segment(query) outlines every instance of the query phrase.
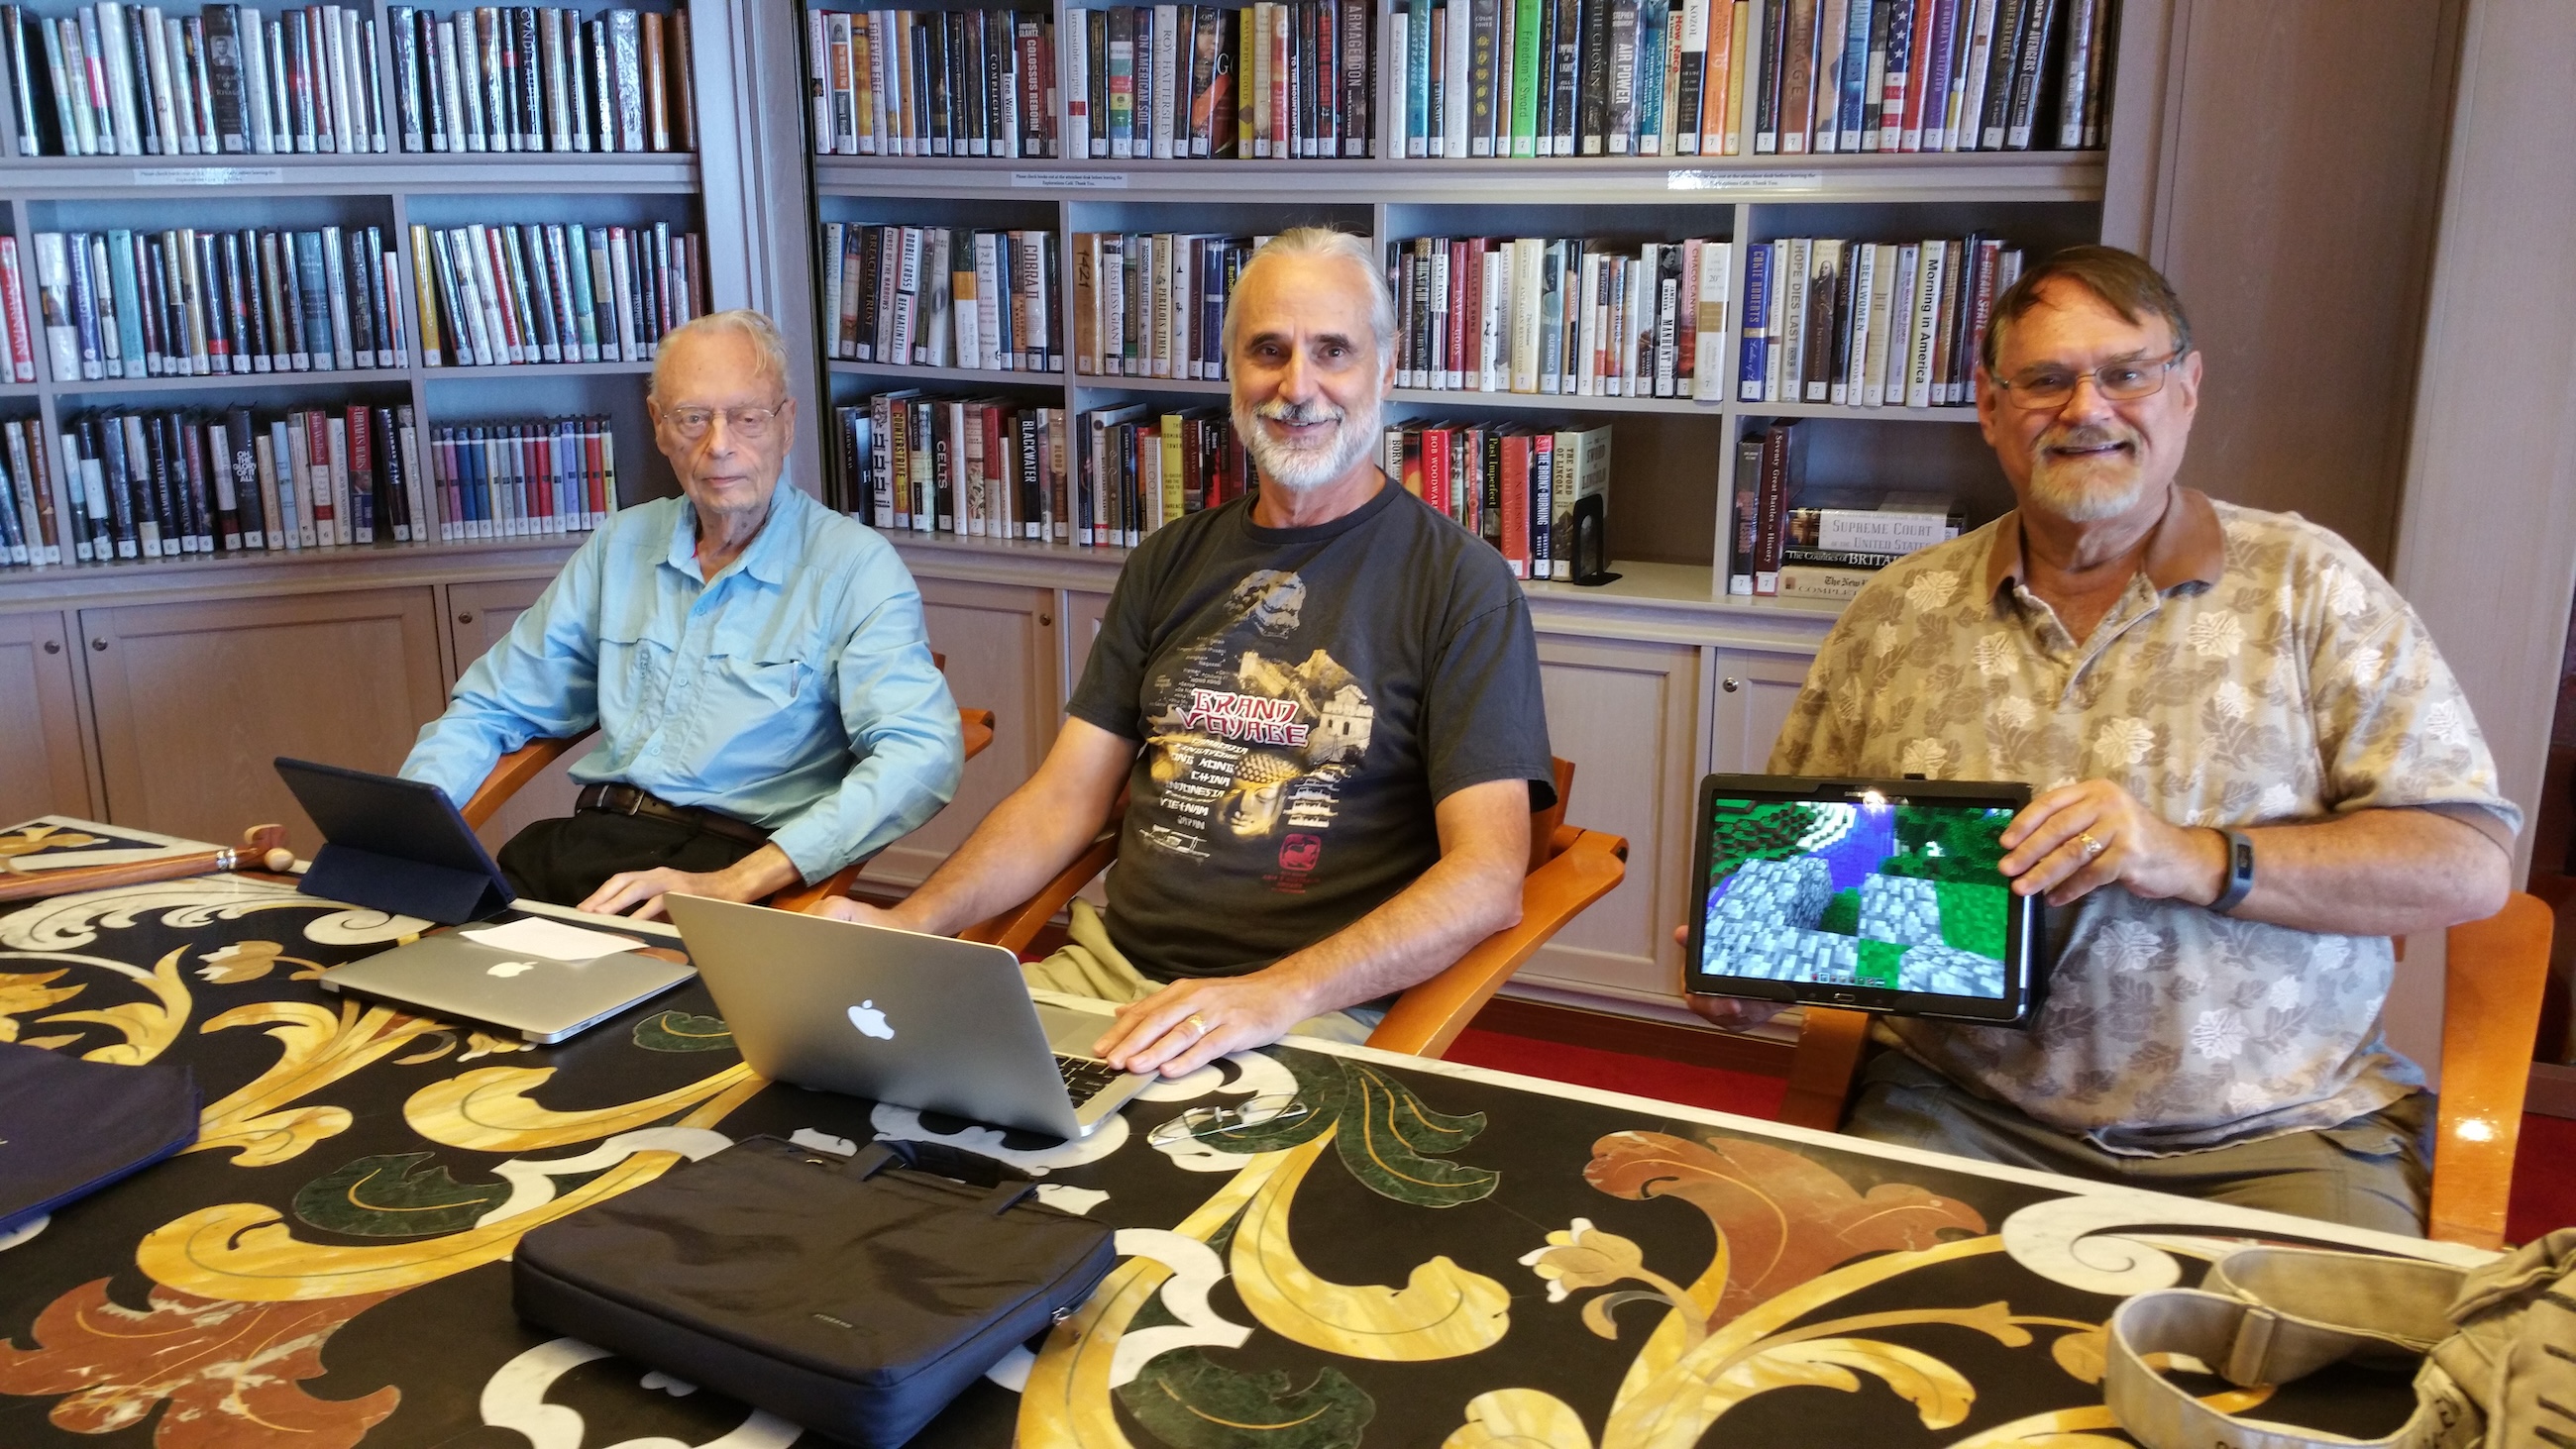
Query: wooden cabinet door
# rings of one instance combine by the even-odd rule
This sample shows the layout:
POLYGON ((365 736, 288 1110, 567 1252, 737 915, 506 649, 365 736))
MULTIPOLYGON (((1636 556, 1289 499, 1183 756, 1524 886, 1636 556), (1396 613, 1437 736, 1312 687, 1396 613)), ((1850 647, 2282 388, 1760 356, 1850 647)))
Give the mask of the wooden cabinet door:
POLYGON ((1779 731, 1789 714, 1812 661, 1811 656, 1716 648, 1710 671, 1710 752, 1706 771, 1718 773, 1764 773, 1779 731))
POLYGON ((931 648, 945 655, 945 676, 959 707, 991 709, 996 717, 994 743, 966 766, 958 793, 941 814, 883 851, 865 871, 869 879, 906 887, 917 883, 963 840, 994 806, 1035 771, 1055 739, 1060 648, 1056 590, 927 578, 920 581, 931 648))
MULTIPOLYGON (((458 676, 502 638, 551 581, 549 577, 454 584, 446 587, 447 625, 458 676)), ((520 829, 539 820, 572 815, 578 788, 569 777, 568 769, 596 747, 596 736, 573 749, 517 792, 477 832, 489 850, 496 850, 520 829)))
POLYGON ((206 840, 231 841, 253 822, 285 822, 294 851, 308 858, 322 841, 273 771, 272 758, 283 755, 389 773, 399 766, 421 726, 444 707, 435 590, 421 587, 306 594, 275 598, 86 609, 79 616, 97 722, 109 821, 206 840))
POLYGON ((48 813, 92 817, 72 660, 73 645, 59 612, 0 614, 0 743, 0 827, 48 813))
POLYGON ((1057 702, 1059 709, 1068 700, 1081 679, 1093 644, 1100 630, 1109 601, 1109 594, 1067 589, 1062 594, 1064 622, 1064 667, 1061 692, 1057 702))
POLYGON ((1631 850, 1624 881, 1559 932, 1519 973, 1520 981, 1608 999, 1602 1004, 1678 1002, 1680 951, 1669 934, 1682 917, 1689 863, 1689 818, 1696 788, 1702 653, 1697 647, 1543 634, 1538 639, 1551 750, 1577 765, 1567 823, 1627 837, 1631 850))

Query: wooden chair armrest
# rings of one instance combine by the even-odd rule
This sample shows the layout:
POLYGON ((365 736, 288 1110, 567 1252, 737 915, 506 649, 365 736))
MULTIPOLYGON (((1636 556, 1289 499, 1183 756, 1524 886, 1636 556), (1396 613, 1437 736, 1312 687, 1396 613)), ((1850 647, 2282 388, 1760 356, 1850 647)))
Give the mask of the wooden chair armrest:
POLYGON ((469 800, 462 804, 459 811, 469 827, 479 828, 518 791, 575 746, 596 732, 594 726, 567 737, 536 739, 502 756, 469 800))
POLYGON ((995 737, 996 715, 993 710, 960 708, 959 712, 963 742, 963 759, 972 760, 991 745, 995 737))
POLYGON ((2443 1052, 2428 1231, 2432 1238, 2492 1249, 2503 1247, 2515 1155, 2555 921, 2547 906, 2531 894, 2516 892, 2496 916, 2451 928, 2447 933, 2443 1052))
POLYGON ((1023 951, 1046 924, 1116 857, 1121 823, 1114 817, 1093 842, 1030 900, 1017 907, 976 924, 957 934, 959 939, 1001 945, 1015 952, 1023 951))
POLYGON ((1519 923, 1485 939, 1441 973, 1406 990, 1367 1040, 1368 1046, 1438 1058, 1515 971, 1571 919, 1622 881, 1629 844, 1623 837, 1560 826, 1558 834, 1572 829, 1574 838, 1549 861, 1524 879, 1522 916, 1519 923))
POLYGON ((1790 1124, 1827 1132, 1838 1131, 1851 1089, 1865 1055, 1870 1019, 1868 1014, 1809 1005, 1803 1008, 1804 1027, 1792 1058, 1790 1076, 1779 1119, 1790 1124))
POLYGON ((849 864, 822 880, 811 884, 800 884, 783 888, 770 896, 765 903, 775 909, 802 913, 820 901, 849 896, 866 861, 862 859, 849 864))

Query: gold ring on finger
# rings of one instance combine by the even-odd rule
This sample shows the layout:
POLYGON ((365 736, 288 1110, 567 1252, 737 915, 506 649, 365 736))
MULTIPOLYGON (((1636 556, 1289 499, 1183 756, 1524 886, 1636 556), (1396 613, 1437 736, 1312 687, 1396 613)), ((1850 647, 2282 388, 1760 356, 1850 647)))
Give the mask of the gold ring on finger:
POLYGON ((2087 833, 2080 834, 2077 838, 2083 849, 2084 856, 2088 861, 2100 855, 2107 848, 2106 844, 2087 833))
POLYGON ((1200 1014, 1194 1011, 1183 1020, 1193 1028, 1193 1041, 1203 1038, 1211 1029, 1200 1014))

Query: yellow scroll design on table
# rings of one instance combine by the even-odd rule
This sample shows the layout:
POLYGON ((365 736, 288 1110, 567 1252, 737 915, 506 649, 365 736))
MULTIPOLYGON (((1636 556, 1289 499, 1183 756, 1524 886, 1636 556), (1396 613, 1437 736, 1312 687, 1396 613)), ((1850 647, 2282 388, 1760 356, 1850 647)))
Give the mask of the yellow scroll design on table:
MULTIPOLYGON (((116 1029, 124 1040, 83 1053, 85 1060, 117 1065, 140 1065, 153 1061, 176 1039, 189 1017, 193 1000, 178 968, 184 947, 166 954, 150 972, 129 964, 100 957, 41 951, 0 951, 0 959, 67 962, 104 968, 141 985, 153 998, 148 1001, 127 1002, 93 1010, 60 1012, 36 1019, 43 1023, 92 1022, 116 1029)), ((29 992, 22 985, 8 996, 9 1001, 30 1003, 5 1009, 25 1010, 46 995, 63 1000, 82 989, 76 986, 49 992, 29 992)), ((41 977, 0 976, 0 983, 42 983, 60 972, 41 977)))
POLYGON ((473 1070, 418 1090, 404 1105, 405 1122, 422 1138, 449 1146, 491 1152, 533 1151, 602 1138, 659 1121, 671 1113, 751 1084, 754 1091, 762 1082, 740 1063, 690 1084, 656 1096, 608 1108, 566 1112, 540 1107, 529 1095, 553 1077, 555 1068, 498 1066, 473 1070))
POLYGON ((188 1151, 232 1150, 236 1167, 266 1167, 298 1156, 317 1141, 346 1131, 353 1119, 346 1109, 329 1104, 296 1108, 287 1105, 342 1079, 422 1036, 451 1030, 439 1021, 345 999, 337 1010, 310 1002, 282 1001, 255 1003, 221 1013, 200 1028, 205 1034, 240 1026, 262 1026, 281 1049, 279 1060, 258 1078, 203 1110, 199 1139, 188 1151))
MULTIPOLYGON (((363 1246, 320 1245, 297 1240, 276 1209, 260 1204, 226 1203, 183 1216, 148 1235, 137 1248, 137 1265, 161 1284, 202 1296, 252 1302, 304 1301, 408 1288, 507 1257, 524 1232, 659 1177, 683 1158, 677 1151, 639 1150, 582 1187, 539 1208, 455 1234, 409 1243, 363 1246)), ((767 1084, 743 1066, 711 1076, 687 1090, 703 1102, 674 1125, 708 1129, 767 1084)), ((593 1136, 608 1135, 633 1109, 619 1108, 580 1114, 550 1114, 523 1102, 525 1111, 553 1119, 586 1118, 594 1124, 593 1136)), ((493 1071, 527 1071, 510 1067, 465 1074, 479 1078, 493 1071)), ((585 1137, 549 1137, 540 1146, 585 1137)), ((673 1110, 667 1103, 644 1121, 673 1110)), ((547 1131, 565 1132, 558 1119, 547 1131)), ((540 1082, 548 1068, 531 1073, 540 1082)))
POLYGON ((1433 1361, 1478 1352, 1500 1340, 1508 1325, 1509 1292, 1502 1284, 1438 1254, 1414 1267, 1404 1288, 1331 1283, 1316 1276, 1300 1260, 1290 1239, 1290 1205, 1311 1166, 1333 1142, 1321 1137, 1282 1153, 1283 1163, 1254 1196, 1232 1241, 1230 1265, 1239 1297, 1265 1327, 1292 1341, 1346 1356, 1381 1361, 1433 1361))
MULTIPOLYGON (((1017 1449, 1133 1449, 1115 1419, 1110 1379, 1118 1343, 1140 1310, 1157 1296, 1173 1272, 1162 1263, 1149 1258, 1130 1258, 1116 1267, 1075 1314, 1054 1329, 1034 1362, 1023 1389, 1016 1436, 1017 1449)), ((1236 1217, 1292 1153, 1272 1152, 1258 1155, 1177 1227, 1176 1233, 1205 1242, 1236 1217)))

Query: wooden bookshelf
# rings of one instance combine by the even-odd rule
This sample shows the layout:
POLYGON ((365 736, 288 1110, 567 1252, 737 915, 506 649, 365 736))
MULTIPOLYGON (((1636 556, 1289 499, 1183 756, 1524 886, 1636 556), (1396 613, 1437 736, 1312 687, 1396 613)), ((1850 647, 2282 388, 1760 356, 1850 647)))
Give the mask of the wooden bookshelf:
MULTIPOLYGON (((492 366, 424 365, 410 227, 549 221, 652 225, 708 234, 708 175, 716 177, 732 262, 706 268, 711 307, 755 302, 738 239, 756 226, 741 195, 734 7, 720 0, 693 9, 716 33, 694 56, 703 152, 405 152, 391 91, 386 100, 392 150, 382 153, 24 157, 16 153, 13 99, 0 79, 0 225, 18 240, 24 306, 39 353, 36 383, 0 383, 0 418, 40 417, 48 440, 89 409, 194 409, 248 404, 259 414, 364 401, 411 407, 418 427, 602 413, 612 420, 620 507, 676 491, 643 411, 649 360, 492 366), (348 227, 373 224, 402 264, 397 292, 408 351, 394 368, 56 381, 44 343, 31 240, 38 231, 348 227)), ((57 492, 65 563, 0 571, 0 690, 71 703, 48 713, 31 741, 49 780, 82 779, 87 798, 33 792, 38 773, 9 770, 0 814, 75 813, 211 839, 231 838, 248 819, 302 820, 265 761, 283 752, 390 770, 461 671, 562 566, 587 533, 367 544, 80 564, 71 561, 70 510, 57 492), (232 765, 210 773, 192 732, 211 717, 232 765)), ((378 22, 374 64, 391 76, 390 4, 360 0, 359 13, 378 22)), ((71 14, 69 0, 37 0, 42 15, 71 14)), ((586 18, 610 7, 581 0, 586 18)))
MULTIPOLYGON (((1612 425, 1615 455, 1607 508, 1614 583, 1527 585, 1547 680, 1552 745, 1579 766, 1572 818, 1632 840, 1628 881, 1540 953, 1511 990, 1522 996, 1655 1017, 1678 1017, 1678 951, 1669 937, 1686 901, 1692 790, 1705 770, 1757 770, 1835 611, 1726 593, 1728 503, 1737 439, 1769 419, 1809 419, 1808 481, 1951 491, 1978 522, 2011 505, 1970 407, 1878 408, 1737 401, 1734 384, 1748 243, 1801 235, 1888 241, 1989 231, 2037 258, 2074 241, 2129 240, 2128 221, 2151 208, 2168 0, 2123 0, 2105 151, 1406 160, 1384 130, 1392 115, 1391 12, 1380 6, 1377 155, 1326 161, 813 156, 808 294, 819 276, 821 222, 862 222, 1051 230, 1062 250, 1055 336, 1071 339, 1073 235, 1093 231, 1271 232, 1321 222, 1385 243, 1417 236, 1605 236, 1622 242, 1720 238, 1735 243, 1722 355, 1727 383, 1722 401, 1394 389, 1387 419, 1559 419, 1612 425)), ((979 762, 950 812, 891 852, 874 872, 895 886, 916 878, 1044 754, 1125 550, 905 532, 889 535, 922 583, 934 635, 962 697, 999 704, 1006 724, 990 768, 979 762)), ((905 386, 1063 408, 1070 422, 1096 407, 1143 400, 1198 407, 1228 394, 1225 382, 1084 375, 1069 345, 1065 374, 1032 374, 822 361, 815 346, 817 411, 905 386)), ((803 136, 808 107, 782 88, 769 125, 803 136)), ((804 10, 773 0, 769 9, 802 42, 804 10)))

